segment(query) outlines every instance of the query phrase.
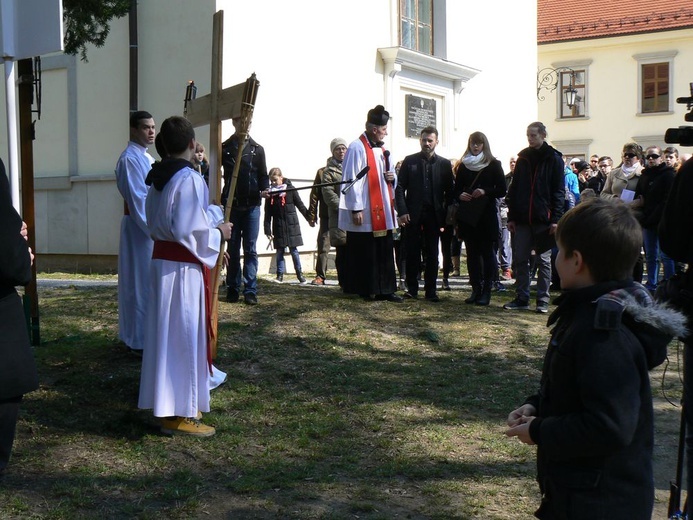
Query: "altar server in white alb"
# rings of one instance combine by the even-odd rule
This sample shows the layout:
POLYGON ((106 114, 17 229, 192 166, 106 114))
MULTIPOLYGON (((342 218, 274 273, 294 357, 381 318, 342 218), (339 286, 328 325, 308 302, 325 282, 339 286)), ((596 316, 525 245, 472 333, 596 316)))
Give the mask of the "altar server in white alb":
POLYGON ((209 346, 210 329, 209 315, 211 292, 209 285, 209 269, 215 265, 222 242, 230 237, 232 224, 224 223, 220 206, 208 206, 208 189, 204 181, 191 164, 196 147, 195 134, 191 123, 183 117, 174 116, 165 120, 161 127, 161 140, 169 156, 153 167, 147 179, 151 187, 146 202, 147 221, 154 244, 151 266, 151 290, 145 338, 147 343, 143 359, 140 385, 139 408, 153 410, 153 415, 160 419, 162 432, 168 434, 178 433, 204 437, 212 436, 216 429, 201 422, 201 413, 210 411, 210 383, 212 368, 209 346))
POLYGON ((137 111, 130 115, 130 139, 126 148, 120 156, 115 171, 118 189, 124 200, 124 214, 121 223, 118 264, 118 292, 119 338, 132 351, 141 354, 144 347, 145 312, 149 293, 150 281, 149 272, 153 243, 149 235, 145 212, 145 201, 148 191, 145 180, 155 159, 147 151, 148 146, 153 145, 155 138, 155 123, 151 114, 145 111, 137 111))
POLYGON ((374 299, 401 302, 402 298, 394 293, 397 289, 394 260, 392 232, 397 226, 394 204, 394 195, 397 179, 387 151, 383 147, 383 140, 387 133, 389 114, 381 104, 368 112, 364 133, 349 145, 343 163, 343 182, 356 181, 346 185, 340 198, 339 217, 339 228, 347 232, 345 271, 343 289, 345 293, 357 294, 367 301, 374 299), (368 166, 367 174, 363 171, 368 166))

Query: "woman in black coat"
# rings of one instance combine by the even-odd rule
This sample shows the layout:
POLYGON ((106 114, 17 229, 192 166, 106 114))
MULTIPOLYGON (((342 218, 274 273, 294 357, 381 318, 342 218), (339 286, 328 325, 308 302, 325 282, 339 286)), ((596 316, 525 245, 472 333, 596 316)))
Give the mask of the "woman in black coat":
POLYGON ((20 403, 24 394, 38 388, 38 378, 30 344, 21 300, 16 291, 15 286, 26 285, 31 281, 31 265, 34 258, 26 242, 26 227, 12 205, 9 184, 5 172, 4 165, 0 159, 0 401, 0 479, 9 461, 13 444, 20 403))
POLYGON ((487 137, 482 132, 474 132, 469 136, 467 149, 458 163, 455 182, 455 197, 459 202, 457 214, 457 224, 458 236, 465 244, 468 271, 472 288, 472 295, 464 301, 469 304, 489 305, 492 286, 498 267, 493 245, 499 239, 500 233, 496 199, 504 197, 506 193, 506 186, 504 174, 501 164, 492 154, 487 137))
MULTIPOLYGON (((297 278, 301 284, 307 282, 302 272, 300 257, 297 247, 303 245, 302 237, 297 212, 297 208, 310 224, 308 211, 297 192, 289 180, 284 178, 280 168, 272 168, 268 174, 273 188, 271 195, 266 201, 265 205, 264 228, 265 234, 273 243, 276 250, 277 281, 282 282, 285 270, 284 249, 288 247, 292 258, 297 278)), ((311 228, 316 224, 312 223, 311 228)))

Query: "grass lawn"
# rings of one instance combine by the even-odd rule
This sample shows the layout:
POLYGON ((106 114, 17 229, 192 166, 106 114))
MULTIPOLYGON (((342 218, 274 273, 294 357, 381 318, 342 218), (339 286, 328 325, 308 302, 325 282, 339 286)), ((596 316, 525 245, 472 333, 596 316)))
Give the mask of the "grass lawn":
MULTIPOLYGON (((24 399, 12 463, 0 489, 0 519, 513 519, 530 518, 540 499, 534 477, 534 449, 503 436, 506 414, 536 389, 547 337, 546 315, 501 310, 513 293, 494 294, 489 308, 463 304, 470 291, 458 283, 438 304, 421 301, 367 303, 341 293, 338 288, 277 284, 261 279, 258 306, 220 302, 218 367, 230 374, 228 384, 212 393, 212 410, 203 420, 217 428, 216 436, 206 439, 163 436, 150 412, 136 409, 141 361, 117 341, 117 294, 115 286, 78 286, 42 287, 39 292, 42 345, 35 348, 41 379, 41 388, 24 399)), ((652 374, 657 413, 657 514, 665 513, 669 479, 674 477, 679 410, 663 397, 678 403, 681 391, 676 347, 672 343, 669 369, 660 368, 652 374)))

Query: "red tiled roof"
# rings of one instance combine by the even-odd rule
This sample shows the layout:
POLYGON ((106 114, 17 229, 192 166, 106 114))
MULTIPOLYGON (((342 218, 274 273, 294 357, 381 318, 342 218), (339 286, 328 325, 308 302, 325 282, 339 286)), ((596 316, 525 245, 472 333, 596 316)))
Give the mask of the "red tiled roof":
POLYGON ((693 0, 538 0, 538 43, 543 44, 564 41, 587 39, 678 29, 693 27, 693 0))

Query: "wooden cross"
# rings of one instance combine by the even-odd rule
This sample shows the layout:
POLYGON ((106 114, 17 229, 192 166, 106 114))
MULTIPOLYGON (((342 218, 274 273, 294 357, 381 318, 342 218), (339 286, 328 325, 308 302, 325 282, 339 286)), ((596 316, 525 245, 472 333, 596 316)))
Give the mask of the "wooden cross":
POLYGON ((196 127, 206 125, 210 125, 209 166, 209 187, 210 203, 219 204, 221 199, 221 152, 222 148, 221 131, 221 125, 222 121, 242 116, 244 89, 253 76, 243 83, 222 89, 223 65, 223 9, 214 14, 213 19, 211 78, 211 93, 195 99, 185 101, 185 117, 196 127))
MULTIPOLYGON (((243 83, 222 90, 223 48, 223 9, 215 13, 213 20, 212 71, 211 94, 191 100, 186 92, 185 115, 194 127, 208 124, 210 127, 209 204, 219 204, 221 199, 221 156, 222 152, 221 125, 223 120, 240 118, 240 125, 236 128, 239 139, 238 151, 231 178, 231 182, 223 220, 229 222, 244 145, 252 118, 259 83, 254 74, 243 83)), ((217 263, 211 274, 212 303, 211 316, 211 336, 209 340, 212 359, 216 358, 218 339, 218 302, 219 280, 226 242, 222 241, 217 263)))

